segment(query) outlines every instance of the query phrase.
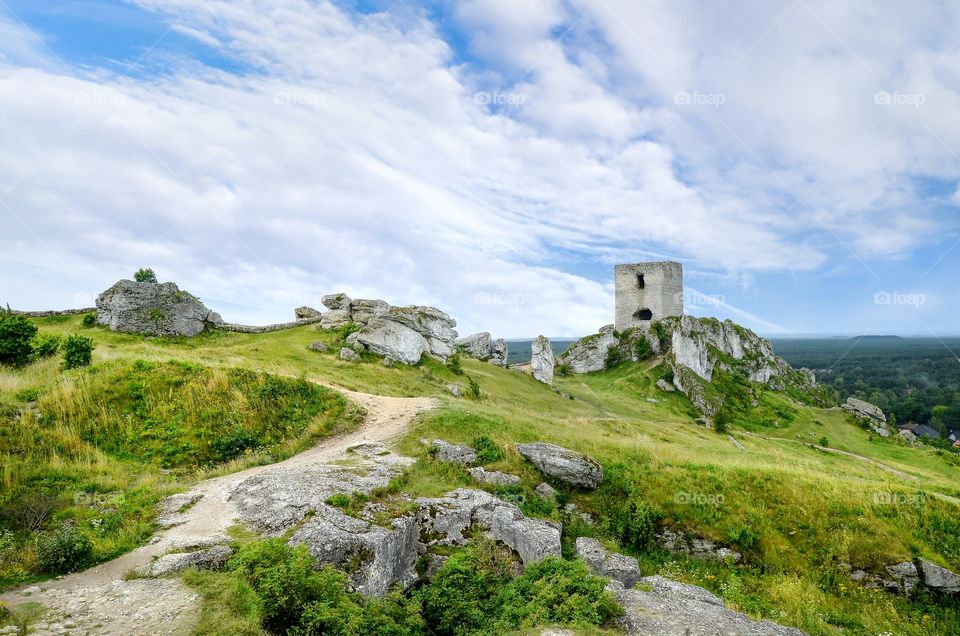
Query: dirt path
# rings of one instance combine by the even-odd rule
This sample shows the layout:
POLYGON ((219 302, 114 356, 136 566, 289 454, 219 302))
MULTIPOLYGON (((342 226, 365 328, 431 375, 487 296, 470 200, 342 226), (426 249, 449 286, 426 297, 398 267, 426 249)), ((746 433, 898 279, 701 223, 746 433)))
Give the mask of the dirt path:
MULTIPOLYGON (((155 534, 147 545, 93 568, 22 590, 0 593, 0 599, 13 605, 28 602, 38 602, 73 617, 88 615, 90 621, 74 620, 76 627, 59 631, 64 625, 63 620, 53 624, 48 633, 91 634, 121 634, 125 628, 124 617, 130 618, 130 613, 117 606, 116 621, 103 622, 105 600, 112 594, 128 605, 131 593, 135 593, 134 581, 119 583, 127 572, 148 564, 155 558, 173 550, 222 543, 227 540, 226 531, 238 516, 236 508, 229 498, 235 486, 245 479, 276 467, 295 467, 334 461, 344 457, 349 448, 367 442, 390 443, 406 431, 418 413, 436 407, 437 400, 430 398, 404 398, 379 396, 351 391, 321 382, 317 382, 336 390, 366 410, 367 414, 361 425, 353 431, 321 440, 316 446, 279 463, 255 467, 202 482, 176 499, 186 505, 182 513, 175 510, 161 516, 162 525, 176 524, 155 534), (92 597, 88 611, 84 614, 83 599, 92 597)), ((177 580, 158 579, 154 586, 160 585, 164 590, 151 589, 154 597, 191 595, 177 580)), ((181 634, 185 629, 183 624, 167 616, 149 633, 156 634, 181 634)), ((141 625, 151 622, 148 616, 138 616, 141 625)), ((181 605, 186 609, 190 604, 181 599, 181 605)), ((34 633, 47 633, 46 626, 34 633)), ((196 620, 185 615, 190 625, 196 620)), ((148 597, 143 602, 150 606, 148 597)), ((142 615, 144 606, 137 610, 142 615)))

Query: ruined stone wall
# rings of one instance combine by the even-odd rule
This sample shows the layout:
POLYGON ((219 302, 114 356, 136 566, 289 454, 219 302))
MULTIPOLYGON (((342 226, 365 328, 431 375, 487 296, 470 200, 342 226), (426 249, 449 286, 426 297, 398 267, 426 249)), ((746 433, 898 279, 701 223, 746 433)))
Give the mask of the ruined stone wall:
POLYGON ((614 273, 616 296, 615 329, 620 332, 635 327, 641 327, 666 317, 683 315, 683 284, 682 265, 677 262, 667 261, 616 265, 614 273))

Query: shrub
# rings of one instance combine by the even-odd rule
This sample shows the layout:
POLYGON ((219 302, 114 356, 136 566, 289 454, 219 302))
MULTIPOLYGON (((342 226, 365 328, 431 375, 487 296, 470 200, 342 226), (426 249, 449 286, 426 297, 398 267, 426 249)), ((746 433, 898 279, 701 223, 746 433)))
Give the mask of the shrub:
POLYGON ((315 562, 305 545, 290 547, 283 539, 269 539, 252 543, 242 548, 227 566, 249 584, 260 601, 263 626, 274 633, 286 633, 292 636, 321 634, 336 635, 383 634, 389 636, 405 636, 423 633, 418 603, 412 603, 395 594, 380 600, 368 600, 346 589, 347 576, 329 567, 316 571, 315 562))
POLYGON ((635 346, 635 351, 638 360, 645 360, 651 357, 653 353, 651 345, 647 338, 643 335, 639 333, 635 346))
POLYGON ((606 368, 609 369, 613 368, 621 363, 622 357, 619 347, 615 345, 610 345, 608 348, 606 362, 606 368))
POLYGON ((90 562, 93 550, 91 540, 72 524, 64 524, 54 531, 38 535, 35 544, 35 550, 38 566, 43 573, 62 574, 76 571, 82 568, 90 562))
POLYGON ((87 366, 91 363, 94 344, 92 339, 81 335, 72 334, 67 337, 63 343, 63 359, 64 367, 68 369, 76 368, 87 366))
POLYGON ((437 635, 484 634, 501 634, 524 628, 550 624, 602 625, 620 613, 619 606, 605 590, 606 580, 590 574, 582 561, 573 562, 551 557, 531 566, 522 574, 514 578, 518 565, 508 550, 489 541, 480 540, 447 560, 428 585, 418 593, 429 632, 437 635))
POLYGON ((482 393, 479 385, 472 377, 468 376, 466 378, 467 382, 466 393, 467 397, 474 400, 478 400, 482 398, 482 393))
POLYGON ((646 502, 631 498, 627 504, 612 513, 608 522, 612 533, 622 545, 639 552, 647 551, 653 545, 657 526, 663 515, 661 511, 646 502))
POLYGON ((31 360, 37 360, 55 355, 61 347, 62 339, 59 335, 44 333, 37 333, 31 339, 30 343, 32 351, 31 356, 31 360))
POLYGON ((0 317, 0 364, 19 366, 28 362, 32 351, 31 340, 37 332, 37 327, 30 323, 25 317, 4 312, 0 317))
POLYGON ((349 322, 333 329, 332 330, 339 340, 345 342, 348 336, 360 330, 361 326, 353 322, 349 322))
POLYGON ((138 282, 143 282, 156 283, 158 282, 154 271, 150 268, 141 268, 135 272, 134 276, 134 280, 138 282))
POLYGON ((819 439, 819 445, 824 447, 828 447, 829 446, 829 442, 828 437, 824 436, 819 439))
POLYGON ((473 446, 477 453, 477 463, 482 464, 492 463, 498 461, 504 457, 503 453, 493 440, 486 436, 479 436, 473 440, 473 446))
POLYGON ((464 374, 464 369, 463 369, 461 356, 459 350, 449 357, 446 363, 447 368, 455 375, 459 376, 464 374))
POLYGON ((563 363, 556 366, 554 371, 555 375, 563 377, 564 376, 568 376, 571 372, 569 364, 563 363))
POLYGON ((96 322, 96 314, 92 313, 88 313, 83 316, 81 322, 82 326, 89 328, 95 326, 96 322))

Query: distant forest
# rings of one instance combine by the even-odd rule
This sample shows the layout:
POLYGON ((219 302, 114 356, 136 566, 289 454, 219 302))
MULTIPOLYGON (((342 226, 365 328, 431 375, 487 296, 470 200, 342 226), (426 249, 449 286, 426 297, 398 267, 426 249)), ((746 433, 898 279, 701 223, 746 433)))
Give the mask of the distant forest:
POLYGON ((842 399, 853 396, 869 401, 880 407, 899 424, 910 422, 928 425, 944 433, 950 430, 960 430, 960 338, 909 338, 869 336, 854 338, 800 339, 772 339, 775 352, 796 367, 806 367, 815 371, 818 381, 836 388, 842 399))

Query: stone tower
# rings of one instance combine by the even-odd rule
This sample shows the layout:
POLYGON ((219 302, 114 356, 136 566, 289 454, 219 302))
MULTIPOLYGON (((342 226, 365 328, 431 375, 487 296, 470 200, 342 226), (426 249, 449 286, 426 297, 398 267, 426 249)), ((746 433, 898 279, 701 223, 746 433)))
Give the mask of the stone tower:
POLYGON ((616 299, 615 328, 619 331, 647 325, 652 321, 666 317, 683 315, 683 281, 682 266, 679 262, 666 261, 615 265, 615 295, 616 299))

